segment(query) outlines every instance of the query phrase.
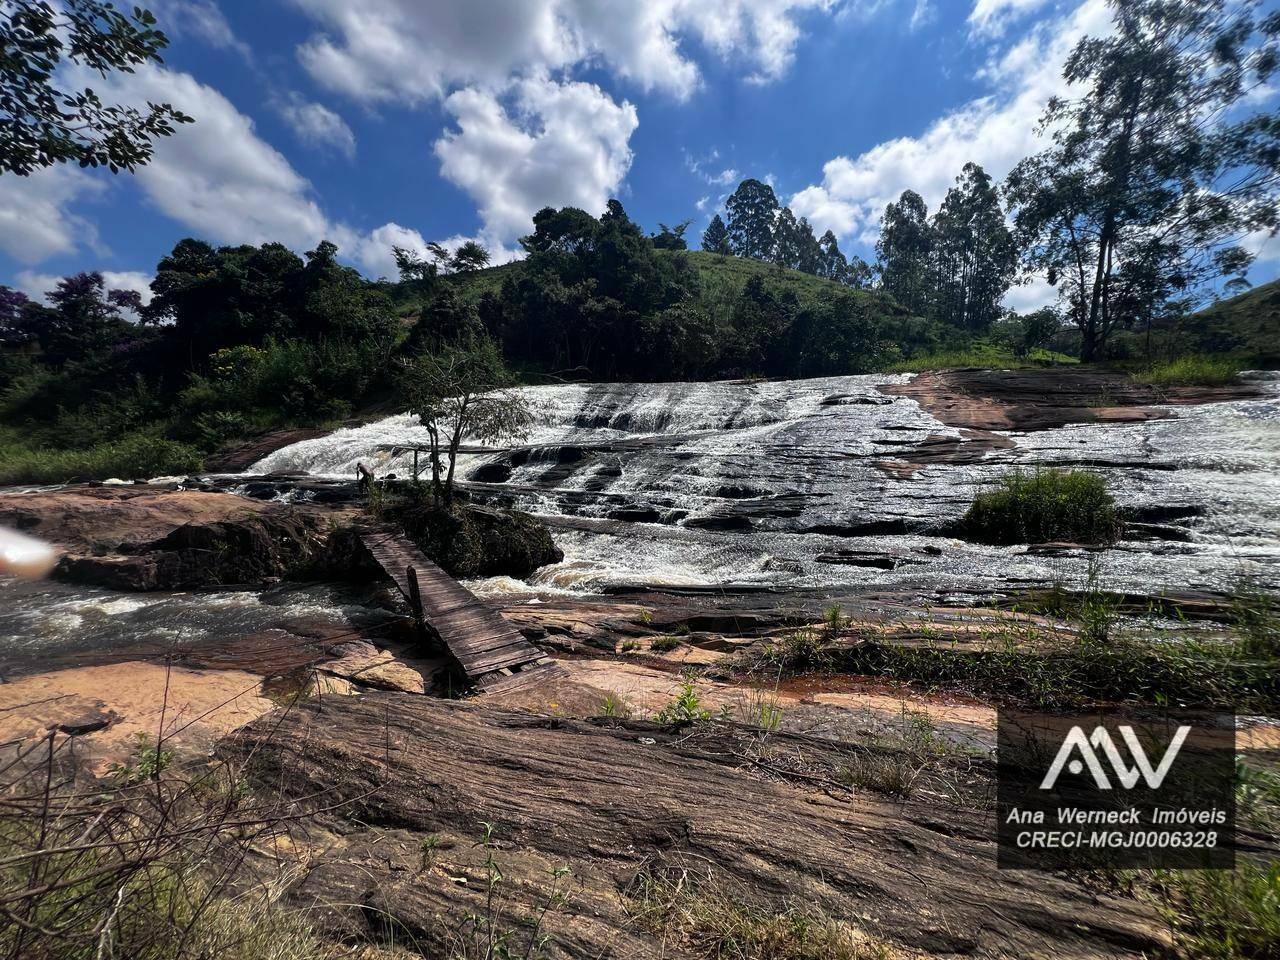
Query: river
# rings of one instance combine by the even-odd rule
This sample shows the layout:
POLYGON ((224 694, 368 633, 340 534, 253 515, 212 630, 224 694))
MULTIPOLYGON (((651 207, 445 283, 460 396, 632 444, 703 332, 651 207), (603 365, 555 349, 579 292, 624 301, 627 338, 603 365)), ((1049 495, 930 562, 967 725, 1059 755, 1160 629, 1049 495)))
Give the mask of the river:
MULTIPOLYGON (((1243 573, 1275 588, 1280 577, 1280 380, 1262 374, 1266 398, 1175 408, 1173 417, 1138 423, 1089 423, 974 440, 925 412, 914 400, 883 394, 876 386, 909 377, 877 375, 786 382, 569 385, 525 388, 540 421, 520 446, 465 453, 458 467, 474 495, 513 505, 547 519, 566 559, 522 583, 500 578, 471 584, 482 595, 529 599, 668 586, 845 592, 874 587, 916 588, 930 594, 996 592, 1018 585, 1083 582, 1089 554, 980 546, 928 534, 929 528, 962 515, 974 495, 1012 468, 1083 465, 1104 475, 1122 507, 1192 507, 1202 514, 1188 522, 1184 541, 1126 541, 1105 554, 1106 585, 1146 594, 1193 589, 1225 590, 1243 573), (912 470, 920 451, 959 451, 912 470)), ((0 636, 9 652, 147 642, 192 642, 207 636, 264 629, 297 617, 357 625, 379 615, 366 599, 330 585, 298 586, 263 593, 202 593, 129 596, 57 585, 0 583, 0 636)), ((351 478, 359 461, 384 474, 408 475, 411 459, 386 448, 426 443, 426 432, 410 415, 399 415, 279 449, 251 468, 254 475, 284 472, 351 478)))

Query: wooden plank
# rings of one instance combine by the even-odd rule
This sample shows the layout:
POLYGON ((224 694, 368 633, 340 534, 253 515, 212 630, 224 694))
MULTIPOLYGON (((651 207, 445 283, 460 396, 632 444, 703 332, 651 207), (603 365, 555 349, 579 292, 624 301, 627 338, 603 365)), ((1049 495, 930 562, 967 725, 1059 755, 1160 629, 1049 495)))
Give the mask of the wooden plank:
POLYGON ((527 640, 498 614, 424 556, 416 546, 397 534, 388 532, 371 532, 363 537, 366 548, 426 622, 430 624, 470 679, 485 690, 500 682, 534 682, 558 669, 546 654, 527 640))

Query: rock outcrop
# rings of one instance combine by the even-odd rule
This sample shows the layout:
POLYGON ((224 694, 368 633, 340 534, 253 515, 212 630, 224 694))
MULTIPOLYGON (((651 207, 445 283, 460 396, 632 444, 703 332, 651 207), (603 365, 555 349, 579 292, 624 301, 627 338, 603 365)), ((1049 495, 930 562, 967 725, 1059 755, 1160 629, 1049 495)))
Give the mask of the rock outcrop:
POLYGON ((852 922, 870 937, 908 954, 1055 957, 1133 956, 1162 950, 1167 935, 1155 914, 1140 904, 1085 889, 1062 876, 996 870, 992 815, 969 806, 910 800, 897 803, 871 791, 841 787, 834 772, 851 762, 851 748, 784 733, 761 738, 729 723, 676 729, 619 721, 575 721, 400 694, 375 693, 309 704, 251 725, 222 742, 220 752, 231 761, 248 760, 247 773, 260 797, 277 793, 320 815, 307 836, 294 836, 294 850, 325 849, 324 857, 304 856, 288 899, 334 936, 388 934, 429 953, 466 935, 465 915, 490 916, 496 929, 511 931, 517 955, 529 933, 519 920, 546 911, 540 931, 548 936, 544 956, 669 956, 669 949, 628 911, 628 895, 642 877, 675 874, 694 884, 728 883, 762 910, 799 906, 852 922), (504 875, 497 908, 486 907, 489 856, 504 875))
POLYGON ((216 586, 256 586, 288 576, 311 558, 322 539, 324 528, 317 516, 284 509, 207 523, 189 523, 154 541, 121 544, 116 554, 104 556, 66 556, 55 569, 55 576, 63 581, 126 591, 182 590, 216 586))

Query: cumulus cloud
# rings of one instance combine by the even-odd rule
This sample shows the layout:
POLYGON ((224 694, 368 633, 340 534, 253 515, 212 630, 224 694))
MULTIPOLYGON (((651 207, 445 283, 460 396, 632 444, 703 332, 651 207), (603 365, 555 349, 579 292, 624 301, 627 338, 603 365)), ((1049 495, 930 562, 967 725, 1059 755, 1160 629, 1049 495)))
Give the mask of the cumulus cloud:
POLYGON ((69 211, 71 204, 82 199, 98 195, 105 189, 105 185, 89 173, 76 167, 57 166, 40 170, 26 177, 10 174, 0 177, 0 248, 19 262, 33 264, 55 255, 72 252, 84 244, 97 247, 97 233, 91 222, 69 211))
POLYGON ((1112 21, 1105 0, 1086 0, 1065 17, 1046 22, 984 67, 980 75, 995 87, 995 92, 972 101, 933 122, 922 134, 885 141, 855 157, 839 156, 825 163, 821 182, 802 189, 791 198, 790 205, 797 215, 806 216, 818 232, 830 228, 838 235, 873 243, 884 207, 909 187, 922 195, 932 210, 937 206, 966 162, 980 163, 993 177, 1002 178, 1018 160, 1043 147, 1036 125, 1048 99, 1067 90, 1060 71, 1067 56, 1081 36, 1105 34, 1112 21))
POLYGON ((501 94, 473 87, 452 93, 443 105, 455 124, 434 143, 443 176, 469 194, 476 203, 484 226, 482 233, 494 244, 507 243, 529 230, 532 215, 541 207, 573 205, 599 214, 628 171, 632 158, 629 139, 639 123, 635 109, 629 102, 617 103, 595 84, 536 78, 518 81, 501 94))
POLYGON ((364 101, 437 99, 457 86, 502 86, 514 75, 531 75, 600 60, 645 90, 660 90, 684 100, 700 83, 700 71, 688 54, 686 41, 692 39, 721 58, 744 61, 749 79, 761 81, 776 78, 790 66, 801 31, 797 18, 806 10, 830 10, 837 0, 631 0, 495 0, 482 4, 466 0, 367 0, 357 5, 343 0, 293 0, 319 23, 320 31, 298 49, 299 59, 318 82, 364 101))
POLYGON ((312 195, 310 183, 295 171, 285 157, 256 134, 252 120, 240 112, 222 94, 185 73, 154 66, 142 66, 133 74, 116 75, 96 85, 112 98, 128 103, 168 102, 196 119, 195 123, 180 126, 173 136, 156 141, 154 159, 134 174, 136 184, 159 210, 205 237, 222 242, 257 243, 274 240, 302 249, 323 238, 329 224, 312 195))
POLYGON ((354 158, 356 151, 356 142, 354 134, 340 115, 321 104, 307 101, 295 93, 276 104, 277 111, 302 142, 312 146, 331 149, 343 155, 349 160, 354 158))

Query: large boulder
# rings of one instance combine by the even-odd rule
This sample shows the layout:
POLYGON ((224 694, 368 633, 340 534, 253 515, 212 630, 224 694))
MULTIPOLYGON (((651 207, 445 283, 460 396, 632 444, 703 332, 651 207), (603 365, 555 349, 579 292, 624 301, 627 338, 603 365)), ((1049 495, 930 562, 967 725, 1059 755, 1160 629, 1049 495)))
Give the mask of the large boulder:
POLYGON ((309 562, 322 539, 322 524, 316 516, 289 510, 204 523, 188 523, 155 540, 121 545, 113 556, 65 556, 55 571, 55 576, 64 581, 127 591, 181 590, 218 586, 257 586, 274 579, 286 577, 309 562))

